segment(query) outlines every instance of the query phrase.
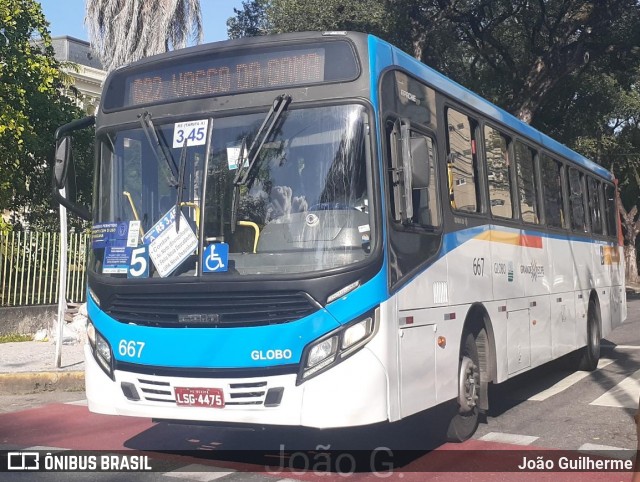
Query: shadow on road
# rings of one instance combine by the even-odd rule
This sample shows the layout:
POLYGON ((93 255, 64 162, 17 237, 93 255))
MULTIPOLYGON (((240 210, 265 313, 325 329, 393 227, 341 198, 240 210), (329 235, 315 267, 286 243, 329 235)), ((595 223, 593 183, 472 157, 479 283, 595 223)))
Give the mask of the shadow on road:
MULTIPOLYGON (((286 467, 304 469, 306 464, 324 454, 334 463, 340 463, 340 457, 349 456, 356 460, 358 471, 386 470, 391 462, 394 468, 401 468, 439 447, 444 443, 441 436, 444 432, 443 418, 444 406, 427 413, 418 414, 396 423, 383 423, 370 426, 345 429, 319 429, 263 426, 188 425, 175 423, 161 422, 125 442, 125 447, 135 450, 161 452, 167 455, 186 456, 209 462, 230 462, 270 468, 286 467)), ((329 470, 341 472, 339 467, 333 467, 329 470)))

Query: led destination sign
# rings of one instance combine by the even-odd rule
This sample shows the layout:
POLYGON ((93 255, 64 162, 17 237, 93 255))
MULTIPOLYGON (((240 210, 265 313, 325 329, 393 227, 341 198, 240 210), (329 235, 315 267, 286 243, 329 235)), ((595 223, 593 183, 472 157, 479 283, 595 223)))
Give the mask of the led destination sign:
POLYGON ((320 82, 324 80, 324 52, 321 48, 310 51, 300 51, 293 55, 283 55, 279 53, 253 55, 234 59, 226 62, 202 62, 178 68, 131 77, 127 84, 129 104, 135 105, 193 96, 224 94, 275 87, 296 85, 320 82))
POLYGON ((225 95, 276 88, 351 80, 355 79, 359 73, 356 57, 349 43, 341 41, 319 43, 303 46, 255 49, 238 53, 228 51, 220 53, 213 51, 195 58, 173 59, 159 68, 155 63, 153 70, 117 73, 109 83, 104 108, 111 109, 177 100, 188 98, 225 95))

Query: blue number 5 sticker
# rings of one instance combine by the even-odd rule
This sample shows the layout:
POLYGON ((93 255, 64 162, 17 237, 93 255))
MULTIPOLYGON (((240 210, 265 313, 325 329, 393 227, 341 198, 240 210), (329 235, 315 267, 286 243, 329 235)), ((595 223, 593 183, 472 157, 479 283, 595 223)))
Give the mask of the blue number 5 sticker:
POLYGON ((131 258, 127 272, 127 278, 149 278, 149 259, 148 246, 144 245, 132 249, 131 254, 131 258))

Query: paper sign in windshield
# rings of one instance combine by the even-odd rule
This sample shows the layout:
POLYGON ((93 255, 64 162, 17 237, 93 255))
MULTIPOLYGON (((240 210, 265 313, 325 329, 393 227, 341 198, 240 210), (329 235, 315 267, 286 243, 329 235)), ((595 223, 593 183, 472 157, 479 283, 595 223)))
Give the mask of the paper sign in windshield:
MULTIPOLYGON (((240 158, 242 149, 242 145, 237 145, 229 144, 226 149, 227 153, 227 158, 228 166, 229 170, 233 170, 237 169, 240 162, 240 158)), ((246 153, 246 149, 243 158, 243 164, 245 168, 247 164, 246 153)))
POLYGON ((132 247, 120 246, 105 246, 102 272, 106 274, 127 274, 129 267, 129 263, 131 256, 132 247))
POLYGON ((128 247, 137 247, 140 234, 140 221, 137 221, 105 223, 96 224, 91 228, 92 247, 95 249, 106 248, 107 246, 128 247))
POLYGON ((144 243, 149 245, 149 257, 153 262, 160 276, 165 277, 172 273, 180 264, 194 252, 197 247, 197 239, 185 216, 181 212, 180 230, 176 233, 175 222, 175 209, 172 208, 146 233, 143 239, 144 243))
POLYGON ((206 144, 206 139, 208 123, 208 119, 201 120, 178 123, 175 124, 173 140, 173 148, 182 148, 186 140, 187 146, 197 146, 206 144))

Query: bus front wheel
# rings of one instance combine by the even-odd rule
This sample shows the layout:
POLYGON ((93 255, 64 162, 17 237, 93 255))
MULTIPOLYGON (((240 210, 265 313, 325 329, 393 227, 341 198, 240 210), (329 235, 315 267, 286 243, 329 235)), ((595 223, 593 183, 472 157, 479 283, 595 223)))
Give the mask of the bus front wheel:
POLYGON ((480 373, 477 337, 469 331, 465 331, 462 338, 462 344, 460 352, 458 382, 458 396, 454 403, 455 411, 449 423, 446 434, 446 439, 451 442, 461 442, 470 438, 477 429, 479 421, 479 410, 478 403, 481 388, 480 379, 480 373))

